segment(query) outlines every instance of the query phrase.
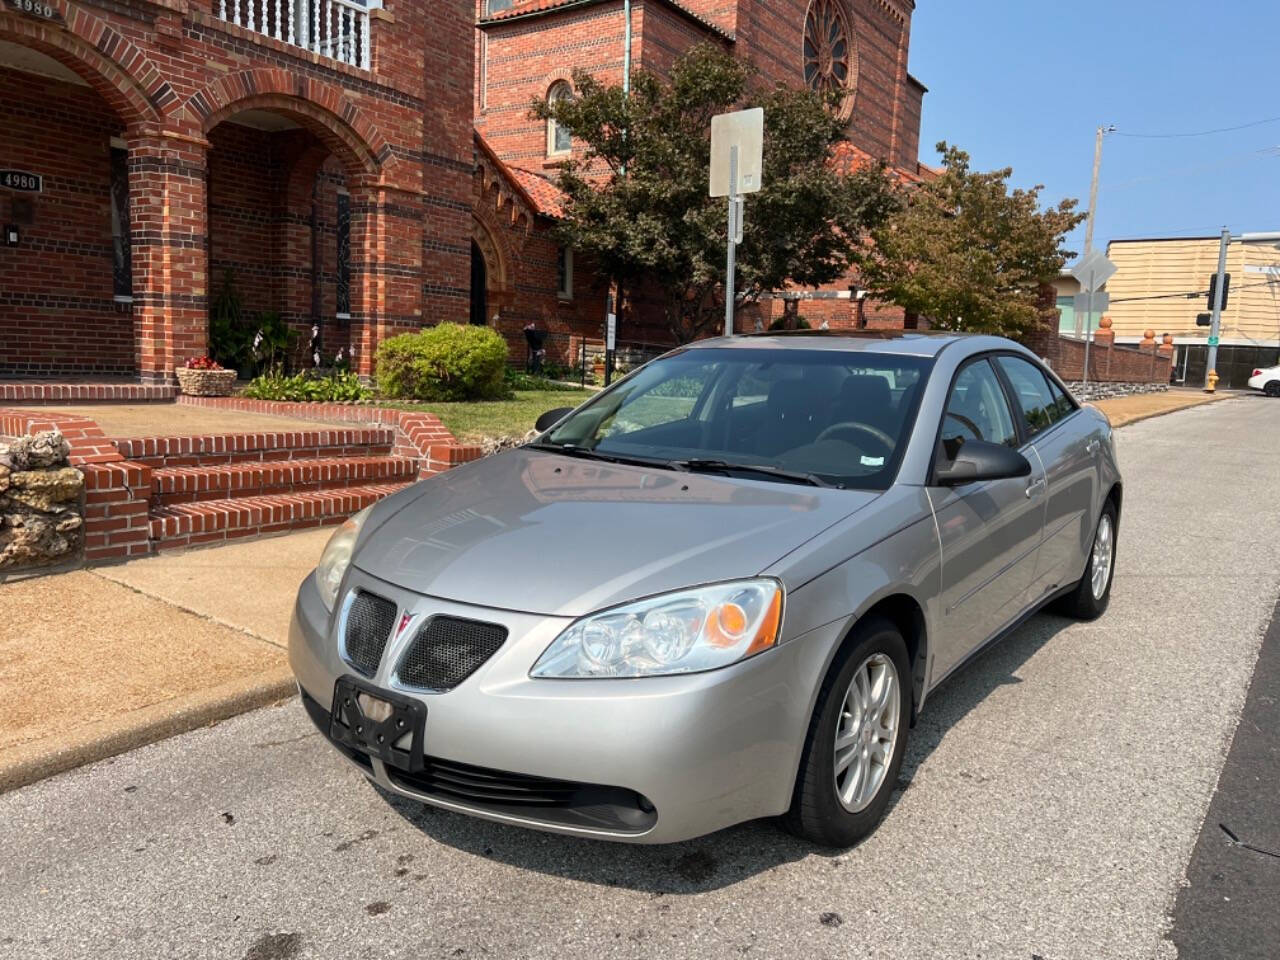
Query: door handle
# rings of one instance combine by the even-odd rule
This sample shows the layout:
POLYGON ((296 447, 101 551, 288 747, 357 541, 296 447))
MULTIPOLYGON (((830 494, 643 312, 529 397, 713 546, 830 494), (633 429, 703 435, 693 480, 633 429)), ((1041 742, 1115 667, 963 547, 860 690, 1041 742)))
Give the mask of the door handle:
POLYGON ((1087 453, 1091 455, 1095 454, 1099 451, 1101 444, 1099 439, 1095 437, 1089 441, 1086 447, 1087 453))
POLYGON ((1038 478, 1030 483, 1026 488, 1025 493, 1027 498, 1029 499, 1033 497, 1037 488, 1042 488, 1045 486, 1046 482, 1044 478, 1038 478))

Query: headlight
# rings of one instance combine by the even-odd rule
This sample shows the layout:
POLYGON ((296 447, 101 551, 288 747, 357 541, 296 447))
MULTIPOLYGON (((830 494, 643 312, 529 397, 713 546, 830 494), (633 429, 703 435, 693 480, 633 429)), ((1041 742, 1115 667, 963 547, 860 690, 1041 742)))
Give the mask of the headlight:
POLYGON ((575 621, 554 640, 533 667, 532 678, 622 678, 691 673, 723 667, 776 645, 781 626, 782 585, 769 578, 717 584, 663 595, 597 613, 575 621))
POLYGON ((362 527, 372 509, 371 505, 347 519, 328 541, 316 569, 316 579, 320 594, 326 608, 332 612, 345 571, 351 560, 355 545, 362 527))

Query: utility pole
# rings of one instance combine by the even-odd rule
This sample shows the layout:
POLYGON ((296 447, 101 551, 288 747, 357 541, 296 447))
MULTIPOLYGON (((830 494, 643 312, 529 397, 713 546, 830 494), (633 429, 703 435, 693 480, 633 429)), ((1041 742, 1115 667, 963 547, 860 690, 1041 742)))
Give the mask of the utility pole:
POLYGON ((1210 377, 1215 375, 1221 319, 1222 305, 1225 288, 1224 277, 1229 243, 1232 239, 1230 229, 1224 226, 1221 234, 1213 302, 1211 306, 1212 311, 1207 353, 1205 387, 1210 390, 1210 377))
POLYGON ((1116 130, 1115 125, 1100 125, 1096 131, 1095 148, 1084 247, 1084 253, 1088 253, 1092 248, 1094 226, 1096 215, 1099 181, 1103 142, 1105 135, 1116 130))

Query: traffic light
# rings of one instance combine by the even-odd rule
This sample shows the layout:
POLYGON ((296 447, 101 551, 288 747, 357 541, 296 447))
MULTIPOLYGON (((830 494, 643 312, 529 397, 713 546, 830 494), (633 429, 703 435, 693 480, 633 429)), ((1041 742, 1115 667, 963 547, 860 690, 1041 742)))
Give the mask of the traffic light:
MULTIPOLYGON (((1207 302, 1209 311, 1213 311, 1217 282, 1217 274, 1213 274, 1210 279, 1210 285, 1207 302)), ((1221 307, 1224 312, 1227 308, 1231 274, 1225 272, 1223 286, 1221 307)))
POLYGON ((1199 313, 1196 317, 1196 326, 1211 326, 1212 317, 1211 313, 1199 313))

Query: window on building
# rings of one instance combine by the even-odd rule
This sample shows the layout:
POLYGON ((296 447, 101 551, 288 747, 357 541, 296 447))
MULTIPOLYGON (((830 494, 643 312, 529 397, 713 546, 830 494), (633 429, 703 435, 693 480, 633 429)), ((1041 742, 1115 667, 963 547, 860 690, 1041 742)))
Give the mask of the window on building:
POLYGON ((557 287, 559 299, 573 299, 573 256, 572 249, 563 246, 558 249, 557 266, 557 287))
POLYGON ((486 0, 485 5, 485 15, 490 16, 510 9, 514 4, 514 0, 486 0))
POLYGON ((350 319, 350 225, 351 215, 349 194, 345 191, 340 191, 337 196, 337 221, 336 225, 337 243, 337 281, 336 314, 339 319, 350 319))
POLYGON ((1074 296, 1058 296, 1056 300, 1056 307, 1059 312, 1059 332, 1065 334, 1073 334, 1075 330, 1074 296))
MULTIPOLYGON (((547 122, 547 154, 551 156, 569 153, 571 149, 572 138, 569 130, 561 126, 553 119, 549 118, 547 122)), ((559 81, 551 86, 547 98, 550 103, 571 99, 573 95, 571 86, 566 81, 559 81)))
POLYGON ((130 302, 132 298, 132 276, 127 155, 127 150, 113 145, 110 150, 110 181, 113 269, 113 294, 117 301, 130 302))

